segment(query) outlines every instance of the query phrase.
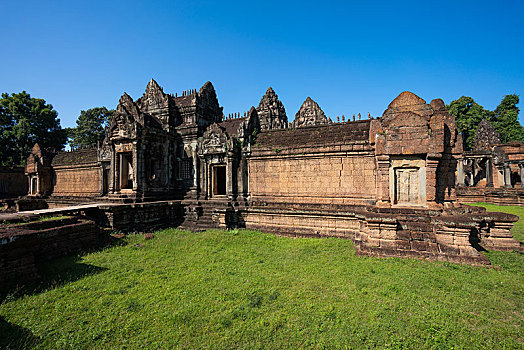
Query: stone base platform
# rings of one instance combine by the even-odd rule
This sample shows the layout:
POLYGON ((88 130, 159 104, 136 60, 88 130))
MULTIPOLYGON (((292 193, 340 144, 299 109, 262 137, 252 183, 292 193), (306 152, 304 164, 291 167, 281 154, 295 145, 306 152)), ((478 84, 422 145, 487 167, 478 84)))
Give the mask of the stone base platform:
POLYGON ((485 265, 490 263, 482 250, 520 250, 521 244, 512 237, 510 230, 514 223, 518 220, 517 216, 501 213, 487 213, 484 208, 464 207, 450 209, 432 210, 400 208, 378 208, 373 206, 293 205, 278 203, 259 203, 236 213, 237 218, 246 228, 279 234, 296 236, 335 237, 351 239, 355 242, 358 254, 371 256, 424 258, 434 260, 440 260, 477 265, 485 265))
POLYGON ((501 188, 479 187, 457 187, 456 190, 457 200, 461 203, 485 202, 500 205, 511 205, 524 206, 524 188, 501 188))

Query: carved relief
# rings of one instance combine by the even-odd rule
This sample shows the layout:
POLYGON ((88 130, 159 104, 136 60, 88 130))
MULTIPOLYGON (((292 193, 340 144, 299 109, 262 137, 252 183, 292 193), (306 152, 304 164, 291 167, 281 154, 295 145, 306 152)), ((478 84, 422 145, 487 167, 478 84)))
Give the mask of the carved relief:
POLYGON ((200 149, 202 154, 223 153, 226 151, 226 147, 228 138, 224 130, 217 123, 213 123, 206 131, 203 136, 201 145, 200 149))
POLYGON ((106 131, 106 137, 115 138, 136 138, 138 129, 138 121, 140 118, 140 111, 130 96, 126 93, 124 93, 120 100, 116 110, 113 116, 109 121, 106 131))
POLYGON ((288 119, 286 114, 285 109, 281 101, 279 100, 277 95, 270 86, 260 101, 258 108, 256 109, 259 117, 261 129, 265 130, 287 128, 288 124, 288 119))
POLYGON ((500 136, 491 123, 484 118, 479 124, 476 134, 474 148, 475 151, 491 151, 494 145, 500 144, 500 136))
POLYGON ((316 102, 309 97, 307 98, 298 111, 295 116, 295 119, 292 124, 292 127, 314 126, 317 125, 328 124, 329 121, 322 110, 316 102))

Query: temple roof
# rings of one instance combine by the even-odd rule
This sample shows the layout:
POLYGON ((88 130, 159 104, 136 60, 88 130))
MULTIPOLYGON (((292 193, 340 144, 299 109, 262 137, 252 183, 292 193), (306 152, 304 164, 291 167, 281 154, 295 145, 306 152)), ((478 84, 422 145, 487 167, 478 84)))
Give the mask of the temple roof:
POLYGON ((238 131, 240 124, 246 120, 246 118, 239 118, 235 119, 230 119, 224 120, 218 124, 224 128, 227 133, 230 137, 233 137, 238 135, 238 131))
POLYGON ((370 120, 363 120, 363 121, 343 123, 327 124, 318 126, 270 130, 261 132, 257 137, 256 142, 260 148, 292 148, 310 146, 317 146, 339 144, 350 143, 356 141, 369 141, 369 136, 370 120))
POLYGON ((89 148, 87 149, 83 149, 66 152, 60 152, 55 155, 52 161, 52 166, 56 166, 75 165, 91 163, 98 161, 98 153, 96 148, 89 148))

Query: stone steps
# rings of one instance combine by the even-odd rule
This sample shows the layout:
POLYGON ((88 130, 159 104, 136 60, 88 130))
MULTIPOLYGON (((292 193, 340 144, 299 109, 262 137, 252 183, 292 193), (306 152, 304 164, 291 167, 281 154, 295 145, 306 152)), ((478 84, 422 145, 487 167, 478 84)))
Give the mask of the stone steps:
POLYGON ((216 209, 224 210, 228 208, 228 203, 227 199, 211 199, 209 200, 203 200, 198 203, 201 209, 202 215, 196 220, 187 220, 178 228, 185 229, 195 231, 202 231, 213 228, 219 228, 219 225, 212 219, 216 209))

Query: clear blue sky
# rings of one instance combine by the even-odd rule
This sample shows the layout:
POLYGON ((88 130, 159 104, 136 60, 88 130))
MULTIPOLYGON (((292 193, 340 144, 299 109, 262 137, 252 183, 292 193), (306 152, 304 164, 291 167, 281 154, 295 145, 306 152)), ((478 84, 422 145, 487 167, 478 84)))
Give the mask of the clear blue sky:
POLYGON ((141 96, 151 76, 169 93, 200 87, 209 79, 214 85, 225 114, 245 111, 258 103, 268 86, 272 86, 284 103, 290 122, 307 95, 317 101, 329 117, 359 113, 380 116, 392 99, 405 90, 410 90, 428 101, 440 97, 447 103, 463 95, 470 96, 486 108, 494 109, 505 94, 516 93, 522 96, 524 88, 524 0, 476 1, 435 1, 430 4, 423 1, 282 1, 278 2, 172 1, 30 1, 4 1, 1 7, 0 92, 28 91, 32 96, 46 99, 59 113, 63 126, 73 126, 80 110, 98 106, 115 107, 124 90, 135 99, 141 96))

